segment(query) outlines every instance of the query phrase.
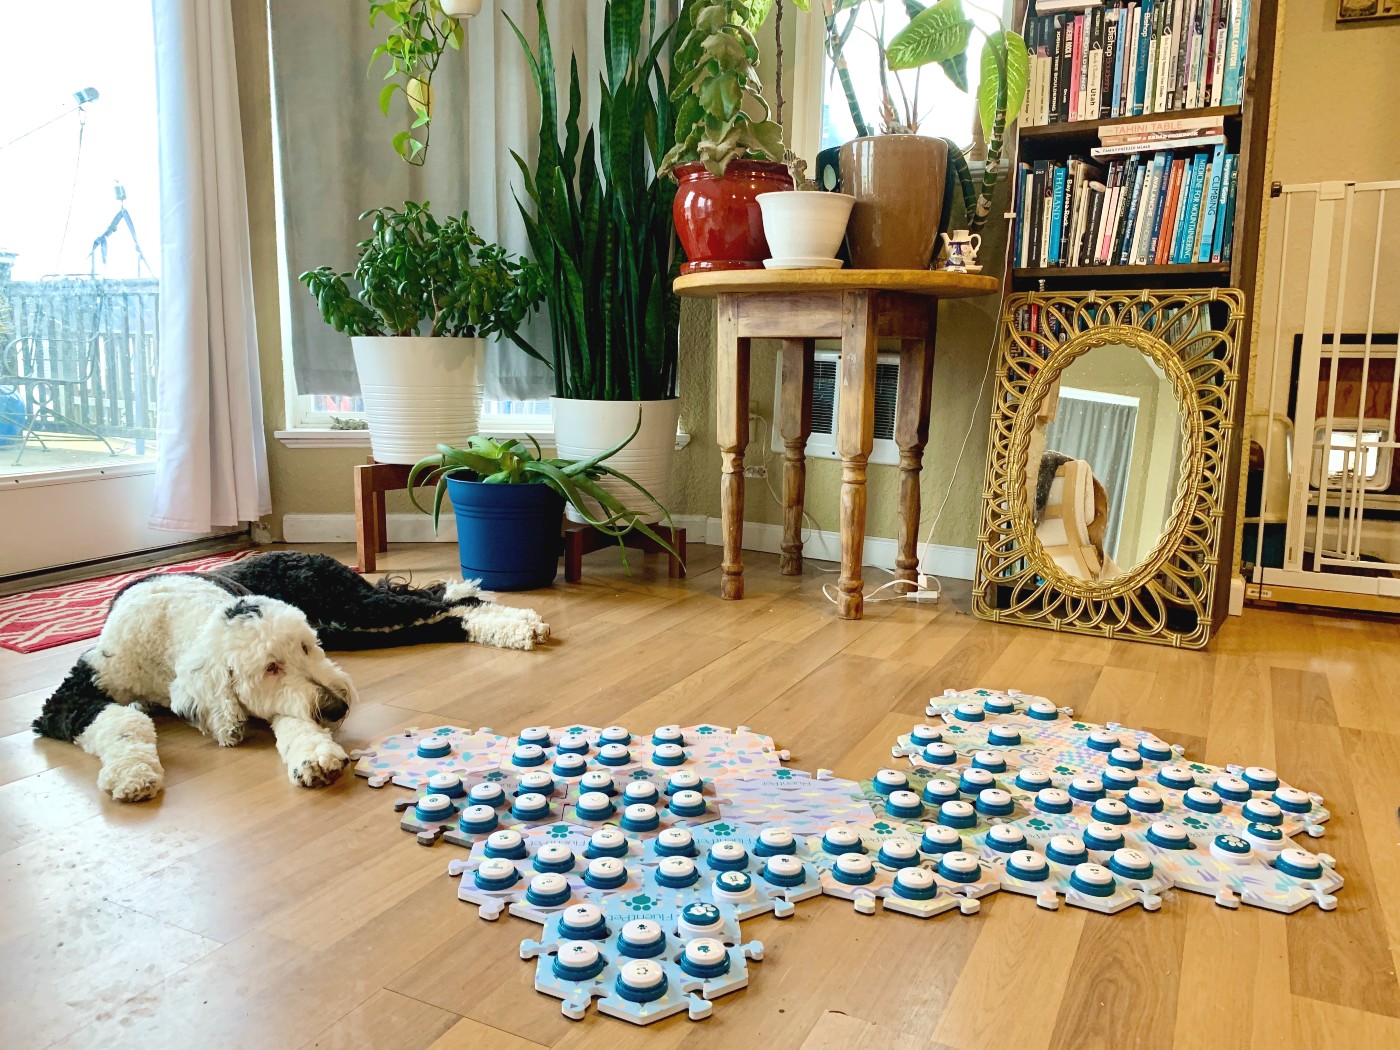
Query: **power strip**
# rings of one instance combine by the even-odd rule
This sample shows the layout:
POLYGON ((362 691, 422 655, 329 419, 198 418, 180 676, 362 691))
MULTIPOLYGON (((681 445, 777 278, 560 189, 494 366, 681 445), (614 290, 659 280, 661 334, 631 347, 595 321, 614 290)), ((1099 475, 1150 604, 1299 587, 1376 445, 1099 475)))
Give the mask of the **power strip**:
POLYGON ((922 604, 937 604, 941 596, 941 586, 936 577, 930 574, 920 573, 918 577, 918 589, 904 594, 906 600, 922 604))

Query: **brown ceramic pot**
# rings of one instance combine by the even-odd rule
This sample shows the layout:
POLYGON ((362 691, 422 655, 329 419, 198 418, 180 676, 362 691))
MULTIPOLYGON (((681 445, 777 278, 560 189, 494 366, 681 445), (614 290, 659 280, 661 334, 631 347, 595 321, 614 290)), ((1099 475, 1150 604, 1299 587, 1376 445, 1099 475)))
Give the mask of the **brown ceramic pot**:
POLYGON ((887 269, 926 269, 931 265, 939 229, 947 168, 947 145, 941 140, 918 135, 878 135, 854 139, 840 148, 841 190, 856 200, 846 232, 852 268, 887 269))

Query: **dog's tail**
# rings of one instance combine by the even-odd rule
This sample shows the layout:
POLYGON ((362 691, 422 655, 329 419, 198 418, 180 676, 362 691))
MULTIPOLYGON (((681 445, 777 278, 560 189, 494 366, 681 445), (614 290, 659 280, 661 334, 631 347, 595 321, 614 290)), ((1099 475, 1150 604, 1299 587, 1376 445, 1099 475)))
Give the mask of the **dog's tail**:
POLYGON ((83 656, 45 703, 40 715, 31 726, 41 736, 75 743, 102 762, 97 784, 119 801, 137 801, 153 797, 163 789, 163 770, 156 749, 154 722, 143 711, 117 703, 99 684, 95 668, 83 656))

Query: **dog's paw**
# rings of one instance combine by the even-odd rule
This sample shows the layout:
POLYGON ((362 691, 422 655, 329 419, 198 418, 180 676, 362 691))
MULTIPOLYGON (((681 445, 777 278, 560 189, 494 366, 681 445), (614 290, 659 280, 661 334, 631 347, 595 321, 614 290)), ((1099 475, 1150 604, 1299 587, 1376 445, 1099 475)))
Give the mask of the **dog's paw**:
POLYGON ((153 798, 163 791, 164 776, 163 769, 157 760, 132 758, 104 765, 97 776, 98 787, 118 802, 138 802, 153 798))
POLYGON ((349 760, 344 750, 332 740, 317 745, 310 754, 301 756, 301 760, 297 763, 288 765, 289 778, 298 785, 309 788, 329 785, 339 779, 349 760))

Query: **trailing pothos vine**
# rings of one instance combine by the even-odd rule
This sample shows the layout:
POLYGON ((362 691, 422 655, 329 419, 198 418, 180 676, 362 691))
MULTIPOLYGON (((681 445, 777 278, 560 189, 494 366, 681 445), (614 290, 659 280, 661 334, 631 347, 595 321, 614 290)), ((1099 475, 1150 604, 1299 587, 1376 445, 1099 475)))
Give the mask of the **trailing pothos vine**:
POLYGON ((403 94, 413 116, 410 126, 396 133, 392 139, 393 148, 409 164, 420 166, 424 163, 429 143, 433 100, 431 81, 441 59, 448 50, 460 51, 465 31, 458 19, 445 15, 438 0, 369 0, 369 25, 374 26, 381 15, 389 19, 392 28, 384 43, 375 48, 371 57, 371 70, 381 58, 389 58, 389 67, 383 78, 386 82, 379 95, 379 108, 388 117, 396 93, 403 94))

